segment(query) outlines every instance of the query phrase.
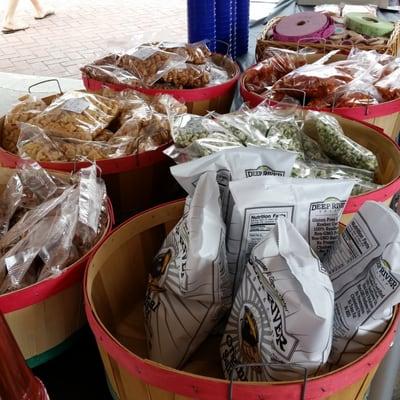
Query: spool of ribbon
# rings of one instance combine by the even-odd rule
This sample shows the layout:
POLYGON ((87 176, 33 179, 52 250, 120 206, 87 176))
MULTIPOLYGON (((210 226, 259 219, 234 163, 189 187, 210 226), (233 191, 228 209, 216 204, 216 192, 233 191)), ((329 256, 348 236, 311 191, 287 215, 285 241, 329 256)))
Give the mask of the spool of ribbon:
POLYGON ((392 32, 395 26, 390 22, 379 20, 371 14, 355 13, 350 13, 346 15, 346 24, 347 28, 352 30, 358 33, 372 37, 380 37, 385 36, 392 32))
POLYGON ((274 40, 288 42, 297 42, 300 40, 305 41, 305 39, 315 40, 319 38, 325 39, 332 35, 335 31, 335 25, 333 19, 329 16, 315 12, 304 12, 282 18, 274 27, 274 35, 273 33, 274 40))

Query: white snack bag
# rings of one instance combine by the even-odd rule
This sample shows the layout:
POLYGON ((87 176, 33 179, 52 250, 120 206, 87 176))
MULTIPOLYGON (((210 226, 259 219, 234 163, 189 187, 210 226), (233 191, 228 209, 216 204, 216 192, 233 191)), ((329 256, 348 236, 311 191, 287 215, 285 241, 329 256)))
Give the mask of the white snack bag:
MULTIPOLYGON (((400 218, 394 211, 382 204, 372 201, 365 202, 346 227, 345 231, 339 237, 335 244, 322 260, 325 267, 332 281, 335 291, 339 290, 349 282, 354 280, 359 274, 363 272, 369 263, 376 258, 381 256, 385 249, 393 243, 400 241, 400 218)), ((400 265, 396 267, 395 271, 400 272, 400 265)))
POLYGON ((188 197, 183 216, 168 235, 154 261, 153 269, 150 275, 144 308, 146 332, 150 359, 175 368, 180 368, 203 341, 229 309, 231 305, 231 284, 227 270, 225 243, 225 226, 221 216, 220 199, 215 172, 208 172, 201 177, 192 198, 188 197))
POLYGON ((353 187, 355 181, 345 180, 307 179, 271 176, 231 182, 230 189, 235 204, 233 211, 227 239, 227 253, 229 270, 232 275, 235 294, 239 285, 243 271, 252 249, 274 226, 278 217, 282 216, 287 218, 292 222, 316 253, 320 256, 327 252, 335 242, 339 234, 338 225, 345 205, 353 187))
POLYGON ((376 343, 384 331, 392 315, 392 307, 400 302, 400 217, 389 208, 384 205, 368 200, 355 215, 332 249, 323 260, 323 264, 331 278, 335 293, 335 307, 334 336, 331 355, 329 361, 332 367, 337 367, 347 364, 366 352, 370 346, 376 343))
POLYGON ((276 149, 266 149, 258 147, 239 147, 220 152, 185 163, 171 167, 171 173, 189 195, 193 194, 200 176, 207 171, 216 171, 217 175, 217 181, 220 187, 223 217, 226 223, 232 207, 232 200, 229 191, 229 182, 242 179, 259 176, 290 176, 293 166, 298 154, 294 152, 283 151, 276 149))
POLYGON ((266 363, 282 363, 283 367, 279 366, 236 368, 236 375, 239 380, 261 381, 302 379, 305 371, 300 368, 290 368, 287 364, 292 363, 307 369, 307 377, 313 376, 326 363, 331 349, 334 298, 332 285, 318 258, 308 244, 287 218, 279 217, 274 227, 264 239, 253 248, 240 288, 237 294, 221 344, 221 354, 224 373, 227 379, 231 378, 235 366, 239 364, 266 363))

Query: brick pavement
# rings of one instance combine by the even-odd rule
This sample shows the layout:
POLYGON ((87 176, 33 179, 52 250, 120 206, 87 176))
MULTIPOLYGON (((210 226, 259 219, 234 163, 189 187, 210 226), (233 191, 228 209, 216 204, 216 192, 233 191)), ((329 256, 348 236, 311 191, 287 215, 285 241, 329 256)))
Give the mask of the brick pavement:
MULTIPOLYGON (((132 37, 140 38, 143 32, 150 33, 155 32, 156 36, 176 40, 186 40, 187 35, 186 20, 186 0, 71 0, 54 2, 56 15, 41 21, 33 20, 33 11, 29 0, 20 0, 20 5, 17 11, 18 17, 32 26, 28 30, 6 35, 0 33, 0 72, 10 72, 34 75, 40 75, 79 78, 79 67, 87 61, 105 53, 111 44, 125 41, 132 37)), ((1 8, 7 0, 1 0, 1 8)), ((0 7, 0 13, 1 19, 3 11, 0 7)))

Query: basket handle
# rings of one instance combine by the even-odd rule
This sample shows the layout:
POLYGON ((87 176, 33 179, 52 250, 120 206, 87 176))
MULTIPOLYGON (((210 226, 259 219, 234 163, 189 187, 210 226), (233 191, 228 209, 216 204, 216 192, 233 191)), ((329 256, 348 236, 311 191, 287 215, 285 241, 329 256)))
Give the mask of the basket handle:
POLYGON ((110 216, 112 228, 113 227, 116 225, 116 221, 115 218, 114 209, 110 198, 107 195, 107 201, 108 209, 110 216))
POLYGON ((63 94, 60 83, 58 79, 52 78, 54 79, 49 79, 41 81, 29 86, 28 88, 28 92, 31 93, 32 93, 31 90, 32 88, 40 85, 44 83, 52 82, 56 82, 59 90, 60 95, 61 94, 63 94))
POLYGON ((264 367, 273 366, 286 367, 290 369, 297 369, 302 371, 303 378, 302 387, 300 395, 300 400, 305 400, 306 388, 308 371, 306 367, 303 366, 296 363, 291 363, 285 364, 274 362, 276 363, 259 363, 237 364, 232 370, 229 383, 229 387, 228 400, 233 400, 233 394, 234 382, 237 377, 237 369, 242 368, 264 367))
POLYGON ((223 56, 228 56, 230 54, 231 48, 229 43, 225 41, 218 39, 217 38, 216 43, 220 43, 226 46, 226 52, 223 54, 222 52, 221 54, 225 55, 223 56))
MULTIPOLYGON (((324 46, 323 49, 324 54, 326 54, 326 40, 325 38, 317 37, 309 37, 307 38, 302 38, 297 41, 297 53, 299 52, 300 46, 302 42, 305 42, 306 44, 306 41, 310 42, 310 40, 318 42, 322 42, 324 46)), ((311 43, 313 43, 312 41, 311 43)))

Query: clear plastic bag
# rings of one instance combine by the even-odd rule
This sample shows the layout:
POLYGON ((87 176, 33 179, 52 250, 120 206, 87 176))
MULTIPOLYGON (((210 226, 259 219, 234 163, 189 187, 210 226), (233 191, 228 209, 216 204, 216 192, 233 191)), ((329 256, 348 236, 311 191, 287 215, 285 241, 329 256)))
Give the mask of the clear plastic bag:
POLYGON ((208 129, 203 125, 204 117, 196 115, 190 114, 186 114, 172 117, 172 126, 171 135, 176 146, 182 148, 184 148, 188 146, 196 140, 207 137, 209 133, 208 129))
POLYGON ((38 271, 32 265, 41 248, 47 240, 52 226, 54 222, 54 217, 47 216, 39 221, 11 248, 0 258, 0 278, 2 273, 4 279, 0 287, 0 294, 6 293, 15 290, 28 286, 36 282, 38 271))
POLYGON ((91 166, 80 170, 78 174, 79 178, 78 188, 79 190, 79 198, 78 202, 79 206, 79 211, 77 233, 74 244, 76 245, 80 253, 83 254, 91 248, 93 243, 99 232, 101 215, 106 199, 106 189, 104 181, 97 177, 97 169, 95 163, 91 166))
POLYGON ((319 99, 327 97, 336 91, 341 87, 352 81, 358 69, 355 62, 339 62, 328 64, 324 64, 335 52, 327 55, 313 64, 307 64, 291 72, 283 77, 272 86, 273 91, 278 89, 291 96, 303 98, 303 93, 305 93, 308 100, 313 99, 319 99))
POLYGON ((165 150, 164 153, 178 163, 189 161, 193 159, 202 157, 226 149, 243 146, 241 141, 218 121, 208 116, 204 117, 190 114, 183 115, 172 117, 172 136, 174 141, 174 145, 165 150))
POLYGON ((131 154, 134 150, 134 140, 129 137, 115 137, 115 134, 110 135, 107 141, 85 141, 76 139, 50 138, 46 135, 42 129, 25 123, 21 130, 21 136, 18 144, 19 154, 23 157, 28 157, 39 162, 63 162, 90 161, 94 161, 102 159, 115 158, 131 154))
POLYGON ((57 190, 57 185, 53 178, 49 174, 46 170, 42 168, 39 164, 33 161, 29 160, 25 160, 19 164, 18 174, 20 179, 23 186, 35 195, 38 199, 38 203, 45 201, 51 198, 56 194, 57 190))
POLYGON ((14 173, 9 180, 3 192, 0 197, 0 238, 4 236, 7 232, 9 228, 10 221, 18 207, 22 201, 23 195, 23 186, 20 178, 18 174, 14 173))
POLYGON ((105 129, 118 114, 120 110, 117 101, 94 94, 76 91, 71 91, 55 99, 47 108, 34 118, 30 120, 30 123, 44 129, 48 135, 67 138, 73 138, 83 140, 92 140, 101 131, 105 129))
POLYGON ((385 101, 389 101, 394 100, 400 98, 400 69, 397 65, 390 74, 385 76, 376 83, 375 82, 375 86, 382 97, 385 101))
POLYGON ((192 160, 194 158, 189 154, 187 153, 186 148, 177 147, 174 143, 172 145, 163 150, 163 153, 177 164, 179 164, 187 162, 192 160))
POLYGON ((194 65, 182 63, 169 70, 169 71, 162 76, 162 81, 172 85, 175 89, 183 89, 198 88, 207 86, 211 81, 212 77, 206 66, 202 65, 194 65))
POLYGON ((206 67, 209 72, 210 76, 210 81, 208 85, 206 86, 213 86, 218 85, 227 81, 233 76, 229 73, 227 69, 222 67, 223 66, 217 65, 211 58, 211 60, 207 62, 207 66, 206 67))
POLYGON ((253 142, 257 141, 262 142, 265 136, 250 126, 249 121, 248 114, 247 114, 241 110, 233 113, 220 115, 214 114, 217 123, 221 125, 224 128, 239 141, 245 146, 248 142, 253 142))
POLYGON ((73 244, 73 240, 76 233, 78 218, 78 207, 79 191, 75 189, 60 207, 58 216, 56 217, 49 234, 49 240, 40 248, 39 256, 44 264, 39 274, 38 281, 42 280, 50 276, 59 274, 65 267, 69 265, 79 257, 76 249, 73 244))
POLYGON ((340 163, 352 167, 362 169, 366 169, 374 172, 378 166, 378 162, 376 156, 369 150, 365 148, 345 135, 338 121, 332 116, 315 112, 310 112, 307 116, 307 121, 310 121, 315 127, 315 131, 317 135, 317 140, 326 155, 340 163))
POLYGON ((330 164, 313 161, 303 161, 297 160, 293 169, 292 175, 293 177, 306 178, 335 179, 350 179, 367 184, 374 184, 374 173, 364 169, 353 168, 345 165, 335 164, 330 164))
POLYGON ((140 118, 133 116, 124 123, 115 134, 114 137, 127 136, 135 138, 139 138, 141 136, 147 136, 151 133, 155 139, 158 138, 158 146, 167 143, 170 139, 170 122, 169 118, 165 115, 160 113, 150 111, 146 118, 140 118))
POLYGON ((280 122, 293 121, 301 124, 301 119, 298 112, 299 104, 295 99, 288 97, 284 97, 284 101, 280 102, 269 107, 268 102, 264 102, 252 109, 248 108, 246 105, 242 106, 241 111, 247 115, 247 119, 251 129, 260 132, 263 136, 267 137, 271 127, 280 122))
POLYGON ((246 76, 245 85, 248 90, 260 94, 264 92, 266 88, 270 87, 280 79, 294 70, 306 64, 306 58, 300 53, 290 50, 275 48, 265 48, 261 58, 262 61, 248 71, 245 76, 246 76))
POLYGON ((382 73, 383 69, 383 66, 390 62, 394 59, 392 55, 379 53, 374 50, 362 50, 354 46, 351 50, 347 58, 347 62, 355 62, 359 68, 359 70, 356 75, 357 79, 361 77, 365 80, 367 79, 372 82, 378 79, 382 73))
POLYGON ((336 100, 333 105, 336 108, 351 108, 363 106, 367 106, 379 104, 379 100, 381 97, 373 85, 367 86, 361 82, 358 84, 350 84, 346 87, 341 90, 342 93, 338 95, 336 100))
POLYGON ((46 278, 52 275, 58 274, 67 266, 77 259, 79 256, 73 244, 73 239, 76 233, 77 219, 79 210, 78 206, 79 190, 75 188, 54 208, 46 215, 42 218, 30 229, 23 234, 18 242, 7 251, 0 261, 0 267, 5 266, 7 274, 0 290, 2 292, 6 292, 18 289, 46 278))
POLYGON ((21 124, 21 133, 17 145, 19 155, 24 158, 30 158, 38 162, 49 161, 64 161, 64 153, 54 141, 44 133, 44 131, 38 127, 28 124, 21 124))
POLYGON ((172 69, 177 67, 179 65, 186 62, 187 58, 182 55, 162 50, 156 45, 142 45, 127 51, 119 57, 117 65, 137 77, 143 86, 151 86, 172 69))
POLYGON ((0 209, 6 209, 8 214, 1 220, 3 233, 0 237, 0 293, 4 293, 24 287, 55 274, 59 273, 91 248, 105 228, 105 203, 106 197, 104 181, 96 175, 96 165, 83 169, 73 179, 51 176, 35 162, 25 161, 11 178, 0 201, 0 209))
POLYGON ((186 58, 186 62, 198 65, 205 64, 212 54, 205 42, 187 43, 160 42, 159 47, 163 50, 175 53, 180 55, 186 58))
POLYGON ((266 141, 265 146, 269 148, 273 148, 297 152, 300 159, 304 159, 304 154, 300 129, 295 121, 282 121, 275 123, 270 129, 266 141))
POLYGON ((365 181, 360 180, 355 184, 351 194, 353 196, 361 195, 369 192, 372 191, 382 188, 382 187, 383 186, 373 182, 365 181))
POLYGON ((40 266, 37 262, 36 257, 42 247, 50 240, 51 234, 59 212, 58 207, 66 202, 74 188, 68 187, 60 196, 51 199, 26 212, 18 221, 0 240, 0 245, 2 256, 0 260, 0 293, 4 293, 10 291, 22 288, 36 282, 40 266))
POLYGON ((382 98, 379 92, 373 84, 382 76, 385 63, 389 62, 390 58, 375 51, 367 51, 354 48, 350 53, 347 60, 340 61, 330 64, 329 68, 338 68, 349 72, 352 77, 352 80, 329 91, 326 96, 318 96, 311 100, 307 105, 314 108, 328 108, 333 107, 337 108, 348 107, 357 107, 377 104, 381 102, 382 98))
POLYGON ((63 160, 69 162, 90 161, 94 161, 112 158, 116 158, 132 154, 132 150, 133 142, 132 138, 126 137, 116 138, 114 134, 107 142, 85 141, 74 139, 55 139, 54 141, 63 153, 63 160))
POLYGON ((19 239, 25 236, 26 232, 30 232, 34 226, 36 226, 39 222, 53 211, 59 204, 63 203, 73 189, 72 187, 68 187, 60 196, 50 199, 42 203, 36 207, 26 212, 18 221, 0 240, 0 248, 3 250, 13 246, 19 241, 19 239))
POLYGON ((220 115, 213 113, 205 117, 187 114, 172 118, 172 135, 175 145, 165 153, 179 163, 190 159, 212 154, 220 150, 243 146, 260 146, 268 148, 275 148, 299 152, 304 156, 300 134, 300 130, 295 112, 296 108, 272 108, 261 105, 252 110, 245 106, 233 113, 220 115))
POLYGON ((103 89, 101 93, 105 97, 113 99, 117 102, 120 109, 120 113, 117 118, 120 126, 121 126, 129 119, 133 117, 140 119, 148 119, 152 112, 152 110, 150 106, 151 98, 139 92, 133 90, 118 92, 114 92, 109 89, 103 89))
POLYGON ((187 108, 185 104, 180 102, 173 97, 169 95, 165 94, 161 94, 154 96, 151 100, 151 107, 157 112, 167 115, 178 115, 187 113, 187 108))
POLYGON ((154 112, 151 119, 144 125, 142 129, 141 136, 147 137, 151 137, 153 141, 156 146, 160 146, 169 142, 171 139, 170 132, 171 134, 170 120, 166 115, 154 112))
POLYGON ((140 86, 141 83, 137 76, 126 70, 117 66, 117 55, 105 57, 90 64, 86 65, 80 69, 87 77, 95 80, 107 83, 116 84, 121 84, 133 86, 140 86))
POLYGON ((67 176, 59 176, 61 177, 52 176, 38 164, 31 160, 22 160, 18 165, 15 175, 10 178, 6 187, 2 194, 2 207, 10 209, 9 214, 12 219, 8 221, 12 225, 22 214, 39 206, 43 202, 59 196, 70 184, 67 176))
POLYGON ((104 129, 104 130, 100 132, 94 137, 94 141, 105 142, 106 142, 111 139, 114 135, 114 132, 111 131, 107 129, 104 129))
POLYGON ((374 85, 381 75, 384 67, 379 62, 383 56, 375 51, 365 51, 353 49, 348 58, 349 61, 354 60, 359 70, 354 79, 348 84, 339 89, 339 92, 331 95, 333 106, 338 108, 345 107, 353 107, 373 105, 381 102, 382 98, 378 91, 374 85))
POLYGON ((272 109, 262 106, 264 105, 260 105, 249 111, 245 111, 247 114, 248 119, 248 123, 250 127, 250 129, 254 129, 265 137, 267 136, 270 129, 276 120, 276 116, 269 111, 272 109))
POLYGON ((210 134, 206 138, 197 139, 189 146, 185 150, 186 155, 191 159, 197 158, 213 154, 220 151, 224 150, 244 146, 234 135, 219 132, 215 132, 210 134))
POLYGON ((310 161, 314 161, 328 163, 332 161, 325 155, 320 146, 317 142, 302 131, 300 134, 302 143, 302 147, 304 152, 304 156, 305 160, 310 161))
POLYGON ((16 154, 17 151, 17 144, 20 134, 20 125, 18 124, 28 122, 34 117, 44 110, 47 106, 42 100, 30 95, 25 95, 19 99, 19 102, 15 104, 7 114, 6 114, 4 122, 2 138, 2 147, 6 150, 16 154))

